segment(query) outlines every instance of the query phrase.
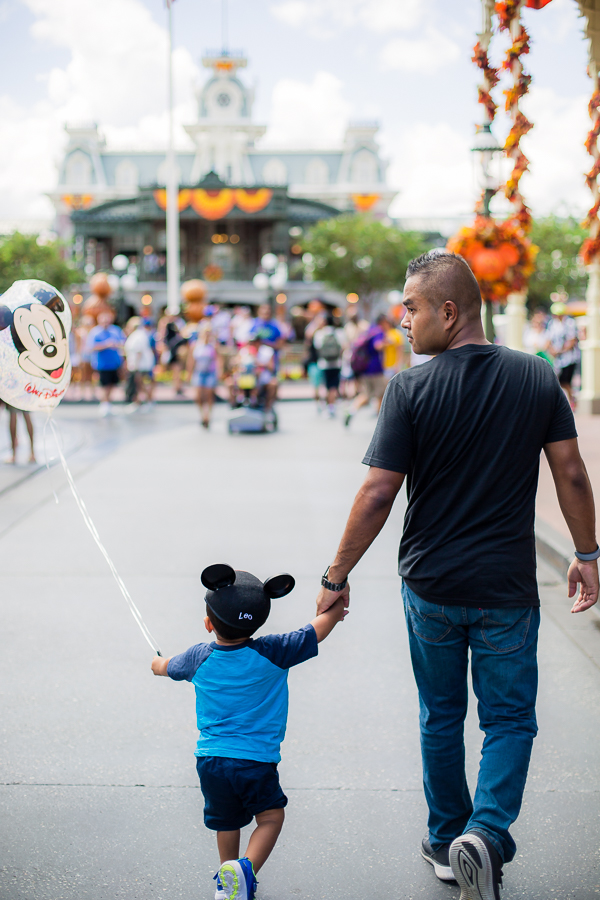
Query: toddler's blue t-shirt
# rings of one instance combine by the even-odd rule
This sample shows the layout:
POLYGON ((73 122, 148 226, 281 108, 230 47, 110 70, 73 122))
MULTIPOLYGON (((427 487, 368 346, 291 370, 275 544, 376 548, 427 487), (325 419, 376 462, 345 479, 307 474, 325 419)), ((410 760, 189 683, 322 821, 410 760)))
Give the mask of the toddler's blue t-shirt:
POLYGON ((186 680, 195 684, 197 723, 200 734, 195 756, 216 756, 276 763, 280 761, 280 745, 285 735, 288 709, 288 669, 318 655, 317 635, 311 624, 301 629, 284 635, 270 635, 235 645, 220 645, 215 642, 198 644, 169 660, 167 673, 173 680, 186 680))

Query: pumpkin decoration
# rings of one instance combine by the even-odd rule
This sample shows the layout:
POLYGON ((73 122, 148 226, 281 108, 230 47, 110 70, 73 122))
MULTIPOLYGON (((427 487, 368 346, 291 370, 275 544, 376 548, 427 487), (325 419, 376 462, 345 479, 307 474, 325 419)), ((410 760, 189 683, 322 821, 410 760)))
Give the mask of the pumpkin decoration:
POLYGON ((507 264, 497 249, 488 248, 484 248, 471 256, 471 266, 474 273, 478 280, 494 282, 500 280, 507 268, 507 264))
POLYGON ((82 315, 91 316, 96 322, 100 312, 112 311, 109 300, 112 290, 107 274, 103 272, 98 272, 90 279, 89 286, 92 294, 86 299, 82 307, 82 315))
POLYGON ((535 268, 535 259, 538 249, 526 236, 517 218, 513 217, 502 222, 498 222, 492 218, 477 215, 472 226, 464 227, 448 241, 447 249, 465 258, 470 265, 479 283, 483 299, 487 301, 504 303, 509 293, 523 290, 535 268))

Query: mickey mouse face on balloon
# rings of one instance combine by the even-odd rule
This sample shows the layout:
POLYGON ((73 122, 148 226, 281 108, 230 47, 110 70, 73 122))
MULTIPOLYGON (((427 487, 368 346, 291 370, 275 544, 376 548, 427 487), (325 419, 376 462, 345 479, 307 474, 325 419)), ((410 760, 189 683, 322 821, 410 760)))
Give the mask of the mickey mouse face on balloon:
POLYGON ((295 586, 294 578, 286 573, 270 577, 263 583, 256 576, 244 571, 237 571, 227 564, 214 564, 204 569, 201 576, 202 584, 208 589, 205 598, 209 610, 222 622, 232 627, 253 632, 266 621, 270 612, 271 600, 280 598, 288 594, 295 586))
POLYGON ((44 289, 39 289, 33 295, 39 302, 21 305, 12 312, 7 306, 0 306, 0 330, 10 327, 13 342, 18 353, 18 363, 21 369, 29 375, 42 377, 54 384, 58 384, 62 378, 68 363, 69 355, 68 340, 64 326, 57 313, 63 313, 66 305, 57 294, 44 289))

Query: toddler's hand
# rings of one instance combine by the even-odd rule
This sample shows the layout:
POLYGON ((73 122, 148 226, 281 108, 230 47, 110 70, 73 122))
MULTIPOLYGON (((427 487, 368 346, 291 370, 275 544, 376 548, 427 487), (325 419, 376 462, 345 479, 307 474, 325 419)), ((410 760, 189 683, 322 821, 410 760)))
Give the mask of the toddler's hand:
POLYGON ((153 659, 151 665, 152 672, 156 676, 167 676, 167 668, 169 660, 157 655, 153 659))

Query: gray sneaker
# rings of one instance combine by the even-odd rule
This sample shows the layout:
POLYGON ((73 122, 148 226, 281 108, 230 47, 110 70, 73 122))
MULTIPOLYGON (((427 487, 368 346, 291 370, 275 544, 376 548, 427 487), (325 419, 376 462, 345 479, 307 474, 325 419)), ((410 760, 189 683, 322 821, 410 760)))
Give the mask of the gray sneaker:
POLYGON ((433 851, 429 839, 428 835, 423 838, 421 846, 421 854, 424 860, 429 863, 433 867, 435 874, 440 880, 447 881, 455 881, 455 877, 449 861, 449 854, 450 844, 445 845, 437 851, 433 851))
POLYGON ((487 836, 482 832, 470 831, 455 839, 450 846, 449 856, 450 864, 456 880, 461 888, 460 900, 500 900, 499 889, 502 883, 501 857, 487 836))

